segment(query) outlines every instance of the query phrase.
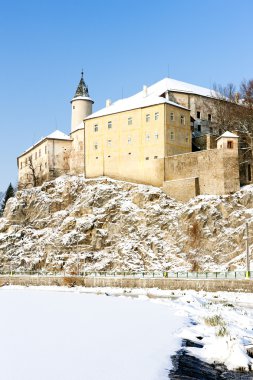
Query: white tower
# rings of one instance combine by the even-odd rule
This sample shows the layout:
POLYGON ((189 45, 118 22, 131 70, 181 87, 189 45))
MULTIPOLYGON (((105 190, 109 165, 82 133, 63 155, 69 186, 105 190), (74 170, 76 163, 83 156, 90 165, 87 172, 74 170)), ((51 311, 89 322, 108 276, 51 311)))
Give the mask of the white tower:
POLYGON ((72 100, 71 99, 72 111, 71 132, 73 132, 81 127, 83 127, 82 123, 84 118, 92 113, 92 107, 93 101, 89 96, 88 87, 85 83, 83 77, 83 70, 81 73, 81 78, 75 94, 72 100))

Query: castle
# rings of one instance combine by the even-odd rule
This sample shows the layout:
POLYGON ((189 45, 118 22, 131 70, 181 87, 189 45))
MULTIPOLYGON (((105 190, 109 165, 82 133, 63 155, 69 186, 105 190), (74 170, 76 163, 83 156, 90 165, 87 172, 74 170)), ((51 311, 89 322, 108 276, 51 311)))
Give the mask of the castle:
POLYGON ((228 132, 217 137, 212 135, 212 105, 215 100, 215 94, 209 89, 166 78, 149 87, 143 86, 142 91, 130 97, 113 102, 107 99, 105 108, 93 113, 92 108, 93 102, 82 74, 76 92, 71 102, 72 112, 71 131, 69 136, 59 131, 54 132, 36 143, 17 158, 19 177, 19 189, 35 186, 64 174, 83 175, 87 178, 106 176, 116 179, 162 187, 167 194, 179 200, 185 201, 199 194, 215 194, 219 195, 233 193, 240 188, 239 173, 238 146, 238 135, 228 132), (205 149, 193 152, 192 132, 205 137, 205 149))

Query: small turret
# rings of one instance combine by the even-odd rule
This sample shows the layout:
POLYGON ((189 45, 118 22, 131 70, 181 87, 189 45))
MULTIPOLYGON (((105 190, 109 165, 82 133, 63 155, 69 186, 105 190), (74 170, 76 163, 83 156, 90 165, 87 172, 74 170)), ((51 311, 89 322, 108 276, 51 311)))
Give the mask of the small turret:
POLYGON ((72 132, 78 129, 83 126, 82 125, 83 119, 92 113, 92 104, 94 103, 92 99, 90 98, 88 88, 83 78, 83 70, 81 73, 81 78, 79 83, 75 94, 72 100, 71 99, 72 109, 72 113, 71 132, 72 132))

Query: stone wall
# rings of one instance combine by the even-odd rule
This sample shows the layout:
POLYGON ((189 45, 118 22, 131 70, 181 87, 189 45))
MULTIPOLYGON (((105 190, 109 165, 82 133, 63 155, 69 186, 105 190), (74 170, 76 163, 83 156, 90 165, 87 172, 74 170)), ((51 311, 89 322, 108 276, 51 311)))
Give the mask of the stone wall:
POLYGON ((209 150, 172 156, 165 158, 165 182, 163 188, 166 193, 171 196, 183 201, 190 199, 194 193, 196 194, 201 194, 220 195, 232 193, 238 191, 240 187, 239 180, 238 150, 213 149, 213 150, 209 150), (198 178, 198 181, 193 182, 192 178, 198 178), (196 187, 194 192, 194 182, 196 187))
POLYGON ((224 279, 226 280, 218 279, 197 279, 193 280, 189 279, 148 278, 128 278, 120 277, 122 278, 104 277, 85 277, 77 276, 79 277, 69 276, 65 277, 61 276, 20 276, 16 275, 10 276, 0 276, 0 286, 7 285, 21 285, 26 286, 30 285, 37 286, 70 286, 99 287, 137 288, 157 288, 165 290, 185 290, 208 291, 212 292, 221 291, 243 292, 247 292, 251 293, 253 288, 253 284, 252 280, 236 280, 224 279))

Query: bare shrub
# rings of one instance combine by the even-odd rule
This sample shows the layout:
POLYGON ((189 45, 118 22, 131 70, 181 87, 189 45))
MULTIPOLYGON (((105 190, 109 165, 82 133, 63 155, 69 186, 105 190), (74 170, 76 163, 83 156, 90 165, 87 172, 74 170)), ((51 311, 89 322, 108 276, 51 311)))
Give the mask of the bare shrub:
POLYGON ((63 285, 66 286, 70 287, 74 287, 76 286, 76 282, 75 278, 71 277, 64 277, 63 280, 63 285))

